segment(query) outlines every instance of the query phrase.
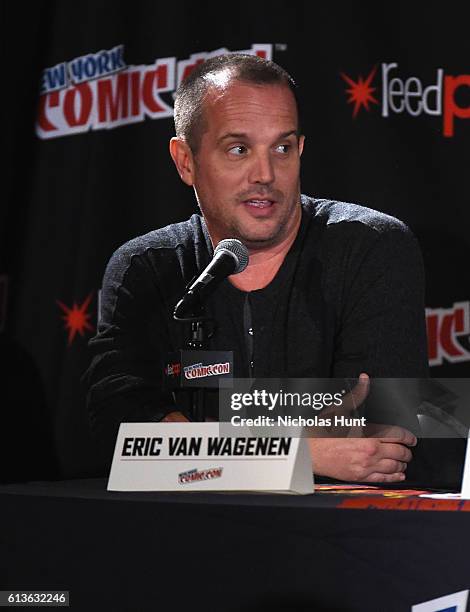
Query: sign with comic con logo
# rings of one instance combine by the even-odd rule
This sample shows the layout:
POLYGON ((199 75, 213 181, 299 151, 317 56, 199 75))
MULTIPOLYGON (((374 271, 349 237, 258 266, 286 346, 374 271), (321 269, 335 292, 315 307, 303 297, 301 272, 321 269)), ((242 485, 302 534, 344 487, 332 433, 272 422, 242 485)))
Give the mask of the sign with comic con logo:
POLYGON ((313 492, 312 464, 306 439, 276 436, 267 437, 256 436, 247 428, 237 428, 233 435, 226 430, 222 433, 220 423, 122 423, 119 430, 107 490, 124 491, 264 491, 305 494, 313 492))

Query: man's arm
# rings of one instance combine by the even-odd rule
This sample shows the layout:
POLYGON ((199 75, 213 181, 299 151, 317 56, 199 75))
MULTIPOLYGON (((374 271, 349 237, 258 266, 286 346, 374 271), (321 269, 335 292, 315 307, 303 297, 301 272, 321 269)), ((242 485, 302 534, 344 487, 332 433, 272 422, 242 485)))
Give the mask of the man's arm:
POLYGON ((370 378, 425 378, 429 376, 428 370, 424 294, 424 269, 419 244, 405 224, 397 223, 389 229, 377 234, 376 239, 363 256, 352 259, 344 279, 344 296, 335 352, 332 376, 357 378, 361 372, 366 372, 370 378))
MULTIPOLYGON (((363 372, 373 378, 423 378, 428 376, 424 306, 424 275, 421 254, 416 241, 404 224, 397 223, 393 228, 380 234, 361 261, 356 260, 345 275, 343 308, 340 328, 338 332, 332 376, 336 378, 356 378, 363 372)), ((309 440, 315 473, 339 479, 374 482, 398 482, 404 479, 404 472, 413 455, 409 449, 416 444, 415 434, 420 430, 411 401, 392 407, 400 412, 400 423, 410 430, 393 426, 375 437, 365 438, 313 438, 309 440)), ((388 414, 378 400, 371 397, 365 413, 369 423, 387 423, 388 414)))
POLYGON ((89 343, 94 358, 83 379, 88 388, 87 398, 92 432, 98 442, 103 455, 107 460, 111 457, 119 424, 124 421, 158 421, 176 409, 172 394, 163 390, 163 365, 167 352, 172 349, 168 327, 167 307, 160 292, 157 278, 144 253, 133 255, 128 245, 124 245, 112 256, 104 275, 101 299, 101 316, 97 334, 89 343))

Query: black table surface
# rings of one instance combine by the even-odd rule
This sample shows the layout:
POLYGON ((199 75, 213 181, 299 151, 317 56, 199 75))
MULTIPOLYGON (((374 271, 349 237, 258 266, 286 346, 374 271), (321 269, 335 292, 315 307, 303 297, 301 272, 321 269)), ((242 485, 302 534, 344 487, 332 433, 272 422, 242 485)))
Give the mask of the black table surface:
MULTIPOLYGON (((172 504, 206 504, 214 506, 225 505, 243 507, 259 506, 299 508, 328 508, 349 507, 343 502, 356 498, 358 493, 367 498, 389 496, 413 498, 415 502, 420 501, 417 493, 446 493, 450 489, 431 489, 417 482, 371 485, 367 483, 359 483, 351 485, 327 480, 317 481, 314 494, 303 495, 274 492, 200 492, 194 491, 162 492, 124 492, 107 490, 107 478, 88 478, 62 481, 40 481, 15 483, 0 485, 0 496, 11 495, 23 495, 35 497, 45 497, 105 500, 119 500, 131 502, 144 502, 172 504), (416 495, 411 494, 416 490, 416 495)), ((434 511, 466 510, 466 500, 451 504, 446 500, 432 502, 434 511)), ((428 509, 429 503, 425 502, 420 504, 409 504, 409 510, 420 509, 428 509)))
POLYGON ((262 493, 128 493, 107 491, 105 478, 68 481, 13 484, 0 486, 1 590, 70 590, 71 609, 88 611, 193 610, 252 611, 305 610, 398 612, 411 610, 412 605, 470 587, 470 567, 466 551, 470 545, 470 502, 458 500, 431 500, 389 486, 366 494, 358 488, 347 493, 329 490, 305 496, 262 493))

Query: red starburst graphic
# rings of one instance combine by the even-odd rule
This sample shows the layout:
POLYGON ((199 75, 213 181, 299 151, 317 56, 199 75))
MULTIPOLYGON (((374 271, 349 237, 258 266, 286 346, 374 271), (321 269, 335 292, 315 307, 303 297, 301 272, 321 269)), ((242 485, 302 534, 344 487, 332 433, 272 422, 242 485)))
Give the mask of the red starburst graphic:
POLYGON ((86 330, 95 331, 88 321, 91 315, 86 312, 92 298, 92 293, 90 293, 83 303, 79 306, 75 301, 72 308, 70 308, 57 299, 56 302, 65 314, 61 316, 65 323, 65 329, 68 329, 69 333, 68 338, 68 345, 71 344, 77 332, 82 336, 83 336, 85 328, 86 330))
POLYGON ((354 103, 353 117, 355 118, 362 106, 369 112, 369 103, 373 103, 378 104, 378 100, 371 94, 377 89, 375 87, 371 87, 371 82, 375 75, 378 66, 375 66, 365 80, 361 74, 356 82, 342 72, 341 76, 351 87, 346 90, 349 95, 348 103, 354 103))

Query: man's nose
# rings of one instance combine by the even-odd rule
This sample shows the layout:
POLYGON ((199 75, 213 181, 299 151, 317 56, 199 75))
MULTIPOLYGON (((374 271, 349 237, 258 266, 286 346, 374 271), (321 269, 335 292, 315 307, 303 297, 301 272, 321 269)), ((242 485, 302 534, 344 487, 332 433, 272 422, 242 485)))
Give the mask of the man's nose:
POLYGON ((251 183, 266 184, 271 184, 274 180, 274 170, 272 160, 269 152, 257 152, 252 159, 252 164, 250 168, 250 176, 249 178, 251 183))

